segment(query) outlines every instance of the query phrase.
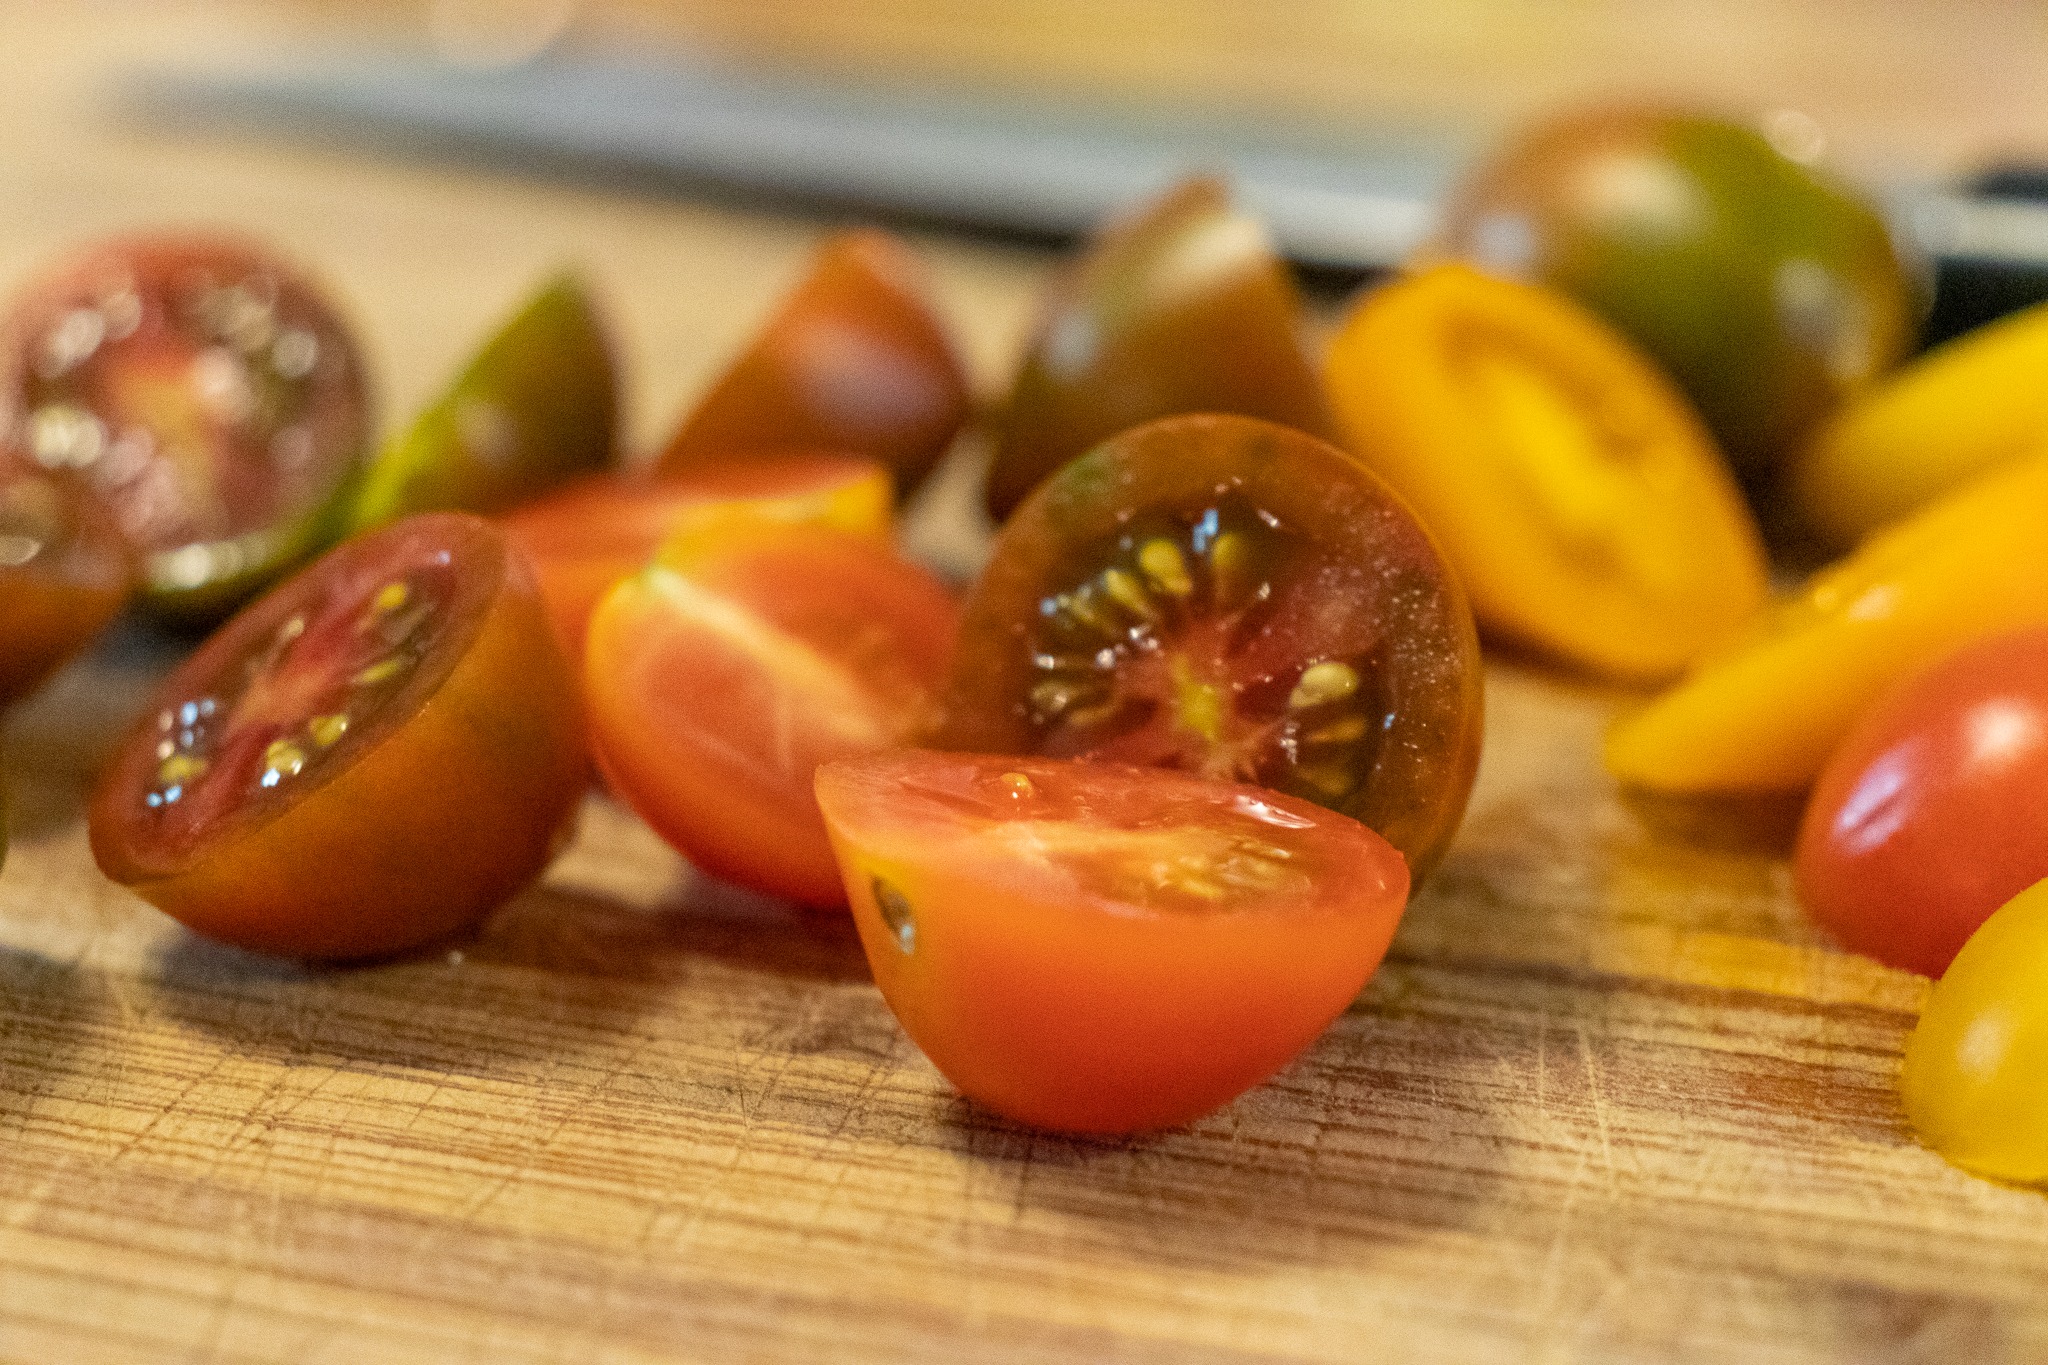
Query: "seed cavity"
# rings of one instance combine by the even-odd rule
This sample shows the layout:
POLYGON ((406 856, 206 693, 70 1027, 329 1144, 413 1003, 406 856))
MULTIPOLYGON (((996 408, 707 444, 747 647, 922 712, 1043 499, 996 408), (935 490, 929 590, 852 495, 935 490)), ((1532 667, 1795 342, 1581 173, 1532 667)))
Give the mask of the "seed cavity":
POLYGON ((874 876, 871 885, 874 901, 899 950, 907 956, 914 952, 916 944, 916 924, 913 910, 906 897, 892 885, 879 876, 874 876))

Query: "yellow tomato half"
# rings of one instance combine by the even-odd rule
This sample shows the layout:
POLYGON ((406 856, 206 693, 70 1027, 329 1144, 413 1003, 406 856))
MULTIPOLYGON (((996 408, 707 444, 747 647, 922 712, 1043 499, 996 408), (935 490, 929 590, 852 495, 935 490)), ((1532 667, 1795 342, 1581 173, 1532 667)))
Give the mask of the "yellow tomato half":
POLYGON ((2030 887, 1997 911, 1971 937, 1936 986, 1907 1048, 1900 1086, 1907 1112, 1922 1141, 1955 1165, 1984 1176, 2022 1183, 2048 1183, 2048 1001, 2040 987, 2048 972, 2048 881, 2030 887))
POLYGON ((1370 292, 1352 312, 1327 359, 1326 385, 1352 450, 1408 500, 1437 539, 1466 586, 1482 626, 1604 674, 1646 680, 1668 678, 1763 607, 1768 575, 1757 529, 1710 439, 1676 390, 1617 333, 1560 294, 1445 264, 1370 292))
POLYGON ((1843 547, 1908 514, 1974 476, 2012 458, 2048 448, 2048 304, 2041 304, 1967 334, 1938 348, 1847 409, 1824 427, 1793 467, 1793 489, 1806 518, 1817 532, 1843 547))
POLYGON ((1882 534, 1812 579, 1798 595, 1769 614, 1747 640, 1711 660, 1642 711, 1624 719, 1609 735, 1605 758, 1610 771, 1627 785, 1673 794, 1796 790, 1809 786, 1854 719, 1890 684, 1974 639, 2048 622, 2048 574, 2041 569, 2048 544, 2048 456, 2042 454, 1979 480, 1882 534))

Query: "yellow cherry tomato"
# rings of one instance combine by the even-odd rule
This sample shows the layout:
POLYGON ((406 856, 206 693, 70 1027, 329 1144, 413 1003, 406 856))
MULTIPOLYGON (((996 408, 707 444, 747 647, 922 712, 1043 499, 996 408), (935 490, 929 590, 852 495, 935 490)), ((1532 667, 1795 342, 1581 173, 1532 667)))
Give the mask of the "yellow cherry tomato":
POLYGON ((1936 349, 1842 412, 1822 430, 1793 466, 1793 489, 1805 517, 1819 534, 1844 547, 1909 513, 1974 476, 2012 458, 2048 448, 2048 304, 2041 304, 1966 334, 1936 349))
POLYGON ((2048 453, 1984 477, 1874 538, 1811 580, 1795 598, 1770 611, 1744 640, 1704 662, 1687 679, 1612 730, 1606 746, 1607 768, 1628 786, 1675 794, 1796 790, 1809 786, 1854 719, 1889 685, 1979 637, 2048 622, 2048 575, 2040 567, 2048 536, 2048 453))
POLYGON ((2040 986, 2048 976, 2048 882, 2041 882, 2009 901, 1974 933, 1938 983, 1907 1046, 1900 1085, 1907 1113, 1922 1141, 1952 1163, 1973 1173, 2017 1183, 2048 1183, 2048 1000, 2040 986))
POLYGON ((1353 310, 1327 357, 1325 383, 1351 449, 1413 505, 1466 585, 1481 626, 1607 675, 1649 680, 1667 678, 1764 607, 1768 573, 1757 529, 1709 436, 1670 383, 1612 329, 1560 294, 1444 264, 1370 292, 1353 310))

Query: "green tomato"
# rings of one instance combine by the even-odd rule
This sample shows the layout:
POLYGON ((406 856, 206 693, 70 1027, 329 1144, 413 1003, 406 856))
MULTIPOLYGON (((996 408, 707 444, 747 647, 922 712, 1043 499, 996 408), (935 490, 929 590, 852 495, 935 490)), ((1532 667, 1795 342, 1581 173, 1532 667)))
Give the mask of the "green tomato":
POLYGON ((1533 127, 1478 169, 1453 195, 1439 236, 1427 253, 1468 259, 1488 270, 1557 287, 1604 316, 1657 359, 1694 401, 1738 471, 1754 484, 1799 446, 1814 425, 1897 363, 1910 347, 1924 309, 1924 293, 1872 203, 1854 191, 1780 152, 1764 135, 1741 124, 1670 110, 1623 108, 1580 112, 1533 127))
POLYGON ((379 454, 352 506, 347 529, 351 535, 421 511, 454 510, 493 514, 524 502, 579 474, 601 470, 611 462, 617 422, 618 386, 612 351, 589 294, 577 278, 565 273, 546 284, 483 346, 442 396, 379 454))
POLYGON ((2048 881, 2020 893, 1991 916, 1966 943, 1935 988, 1907 1047, 1901 1084, 1906 1110, 1921 1139, 1953 1164, 1980 1175, 2018 1183, 2048 1184, 2048 998, 2041 989, 2048 976, 2048 881))

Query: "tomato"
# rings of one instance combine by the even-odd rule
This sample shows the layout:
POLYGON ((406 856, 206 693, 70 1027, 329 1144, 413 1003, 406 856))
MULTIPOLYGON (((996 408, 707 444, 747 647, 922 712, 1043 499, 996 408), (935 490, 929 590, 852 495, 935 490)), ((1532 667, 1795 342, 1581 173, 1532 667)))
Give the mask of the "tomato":
POLYGON ((124 605, 133 582, 132 565, 121 537, 109 517, 92 500, 33 469, 0 465, 0 705, 8 704, 34 690, 53 671, 94 637, 124 605))
POLYGON ((550 281, 492 336, 440 397, 378 455, 349 513, 352 533, 424 510, 500 511, 526 501, 576 475, 597 471, 611 463, 617 423, 618 383, 612 352, 593 301, 577 277, 565 273, 550 281))
POLYGON ((1226 412, 1263 418, 1326 437, 1334 430, 1300 336, 1302 301, 1261 224, 1233 211, 1224 185, 1198 177, 1110 223, 1053 284, 1001 419, 986 486, 988 510, 999 521, 1056 468, 1116 433, 1154 418, 1190 412, 1226 412))
POLYGON ((2048 874, 2048 827, 2026 814, 2048 805, 2048 629, 1990 638, 1964 648, 1893 689, 1861 717, 1826 763, 1801 826, 1793 867, 1801 903, 1848 946, 1893 965, 1938 977, 1973 931, 2000 905, 2048 874))
POLYGON ((1445 264, 1371 291, 1354 308, 1329 353, 1325 378, 1351 449, 1407 499, 1440 543, 1469 594, 1481 626, 1601 673, 1637 679, 1666 678, 1764 606, 1768 572, 1756 526, 1713 446, 1681 397, 1619 335, 1560 295, 1445 264))
POLYGON ((707 468, 665 478, 621 474, 593 476, 505 515, 501 525, 533 562, 557 636, 571 660, 581 660, 589 617, 607 589, 644 567, 666 539, 694 514, 738 503, 750 514, 779 520, 814 522, 885 541, 893 530, 893 489, 887 469, 874 462, 842 456, 797 454, 707 468))
POLYGON ((1013 513, 964 609, 960 648, 949 678, 941 748, 1090 758, 1181 768, 1215 779, 1255 782, 1356 816, 1406 854, 1418 882, 1434 866, 1460 819, 1476 769, 1481 729, 1481 675, 1471 612, 1433 543, 1395 495, 1351 457, 1303 433, 1250 418, 1218 415, 1168 418, 1126 432, 1063 468, 1013 513))
POLYGON ((1768 612, 1740 641, 1700 663, 1689 676, 1646 708, 1622 719, 1607 737, 1606 764, 1628 786, 1671 794, 1804 790, 1855 720, 1892 684, 1977 638, 2048 623, 2048 577, 2037 570, 2042 546, 2048 543, 2048 453, 1988 476, 1891 528, 1809 581, 1797 596, 1768 612))
POLYGON ((2048 304, 2042 304, 1953 339, 1902 370, 1887 383, 1846 408, 1820 430, 1792 467, 1792 487, 1807 523, 1837 545, 1849 545, 1875 529, 1898 520, 1978 474, 2048 444, 2048 304))
POLYGON ((1911 347, 1925 300, 1874 205, 1844 185, 1781 153, 1760 133, 1741 124, 1670 109, 1623 107, 1578 111, 1529 128, 1475 171, 1452 195, 1432 254, 1467 258, 1486 270, 1558 286, 1629 335, 1666 369, 1697 404, 1728 455, 1754 479, 1791 453, 1818 420, 1894 365, 1911 347))
POLYGON ((1286 1065, 1350 1004, 1382 959, 1404 908, 1409 880, 1400 854, 1361 823, 1269 790, 1120 765, 904 750, 826 764, 816 787, 874 979, 908 1035, 966 1096, 1020 1122, 1077 1133, 1118 1133, 1173 1127, 1213 1110, 1286 1065))
POLYGON ((0 439, 44 470, 63 473, 105 500, 139 560, 146 602, 176 617, 211 617, 262 586, 328 536, 357 473, 369 428, 362 365, 349 330, 311 283, 258 247, 224 238, 167 237, 120 238, 101 244, 33 285, 0 334, 0 439))
POLYGON ((945 587, 871 537, 822 526, 722 515, 672 536, 655 565, 609 591, 589 623, 584 674, 596 755, 611 785, 655 830, 705 871, 767 893, 821 907, 843 904, 840 881, 812 790, 813 772, 820 762, 903 743, 926 726, 955 635, 957 608, 945 587))
POLYGON ((1968 940, 1934 989, 1906 1049, 1901 1085, 1906 1110, 1921 1139, 1953 1164, 1980 1175, 2013 1182, 2048 1185, 2048 1005, 2040 986, 2048 976, 2048 884, 2036 884, 1996 911, 1968 940))
POLYGON ((899 241, 885 232, 870 230, 833 235, 819 250, 808 274, 682 424, 657 461, 660 473, 680 473, 765 452, 832 449, 888 465, 904 492, 916 487, 936 464, 971 415, 968 381, 947 334, 927 300, 917 262, 899 241))
POLYGON ((345 544, 236 615, 168 676, 123 742, 90 803, 92 851, 104 872, 199 933, 248 948, 310 958, 352 958, 396 952, 470 925, 540 872, 567 833, 588 777, 574 680, 549 630, 530 571, 496 528, 465 514, 423 514, 345 544))

